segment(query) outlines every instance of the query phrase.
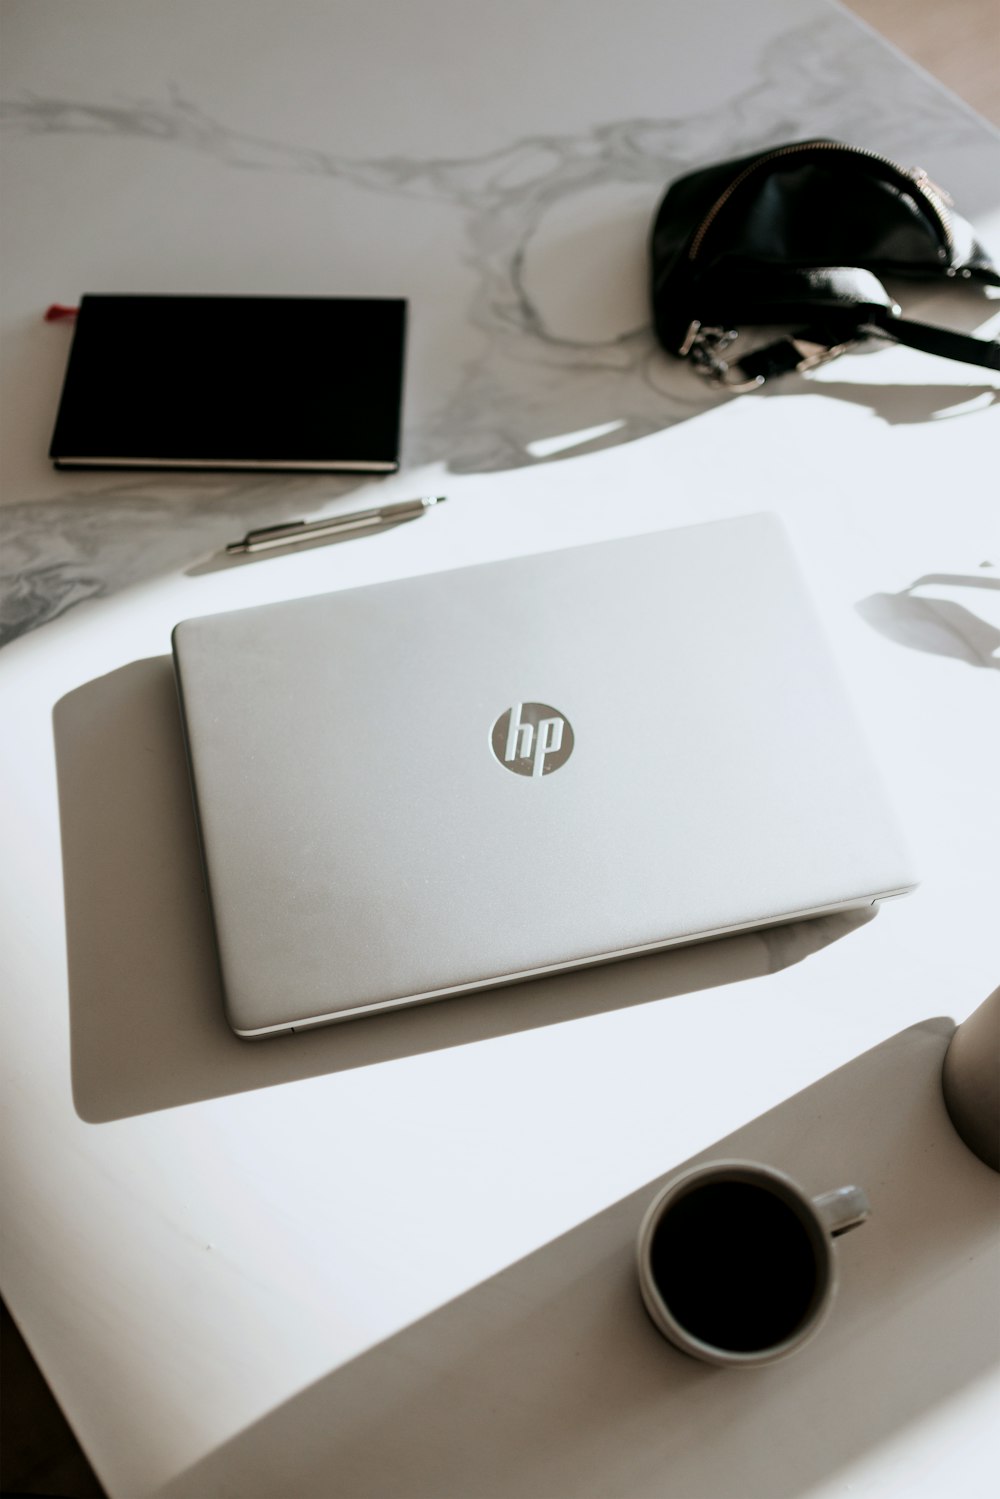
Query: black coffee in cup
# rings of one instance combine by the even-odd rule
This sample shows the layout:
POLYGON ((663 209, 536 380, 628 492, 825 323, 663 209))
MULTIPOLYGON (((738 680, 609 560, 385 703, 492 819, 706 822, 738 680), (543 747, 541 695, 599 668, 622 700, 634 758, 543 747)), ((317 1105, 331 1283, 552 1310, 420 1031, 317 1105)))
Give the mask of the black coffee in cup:
POLYGON ((695 1185, 669 1205, 656 1227, 649 1248, 649 1265, 654 1285, 671 1315, 689 1335, 718 1349, 749 1354, 785 1343, 807 1321, 824 1289, 824 1272, 815 1231, 787 1199, 761 1182, 716 1180, 695 1185))

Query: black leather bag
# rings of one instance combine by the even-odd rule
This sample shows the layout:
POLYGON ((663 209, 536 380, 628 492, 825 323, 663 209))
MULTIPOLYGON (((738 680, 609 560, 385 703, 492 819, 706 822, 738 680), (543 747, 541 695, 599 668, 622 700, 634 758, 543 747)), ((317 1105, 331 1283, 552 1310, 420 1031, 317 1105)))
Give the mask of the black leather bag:
POLYGON ((952 359, 1000 370, 1000 343, 908 320, 882 283, 882 277, 931 281, 966 280, 1000 287, 1000 275, 947 194, 918 169, 908 170, 874 153, 826 139, 787 144, 691 173, 670 185, 656 213, 651 236, 653 316, 659 342, 671 355, 691 359, 698 372, 733 389, 751 389, 771 376, 819 364, 867 337, 886 338, 952 359), (789 327, 790 334, 730 365, 723 356, 744 326, 789 327))

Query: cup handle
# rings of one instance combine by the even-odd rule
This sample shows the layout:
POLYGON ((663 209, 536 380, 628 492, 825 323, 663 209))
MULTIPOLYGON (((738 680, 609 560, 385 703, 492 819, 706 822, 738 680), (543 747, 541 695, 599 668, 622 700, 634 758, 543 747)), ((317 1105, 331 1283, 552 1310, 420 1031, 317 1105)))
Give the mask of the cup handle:
POLYGON ((842 1187, 812 1198, 814 1207, 831 1236, 836 1237, 862 1224, 870 1215, 871 1210, 868 1198, 862 1189, 854 1185, 842 1187))

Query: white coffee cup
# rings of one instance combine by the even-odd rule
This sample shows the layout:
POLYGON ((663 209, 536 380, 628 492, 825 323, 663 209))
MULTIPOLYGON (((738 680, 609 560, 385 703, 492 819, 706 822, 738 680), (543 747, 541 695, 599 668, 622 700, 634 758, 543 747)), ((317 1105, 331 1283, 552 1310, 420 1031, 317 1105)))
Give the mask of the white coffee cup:
POLYGON ((685 1353, 719 1366, 753 1367, 772 1363, 799 1350, 814 1336, 830 1311, 838 1284, 832 1239, 865 1221, 871 1210, 863 1190, 849 1185, 812 1198, 786 1174, 766 1165, 740 1160, 718 1160, 694 1167, 669 1180, 649 1205, 638 1234, 637 1255, 640 1290, 649 1315, 660 1332, 685 1353))

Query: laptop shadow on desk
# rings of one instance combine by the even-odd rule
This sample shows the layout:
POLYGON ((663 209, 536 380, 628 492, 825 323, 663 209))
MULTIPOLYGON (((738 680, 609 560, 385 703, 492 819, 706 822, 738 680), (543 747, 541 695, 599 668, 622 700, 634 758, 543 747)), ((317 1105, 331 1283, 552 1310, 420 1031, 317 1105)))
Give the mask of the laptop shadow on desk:
POLYGON ((994 1317, 998 1252, 995 1228, 999 1180, 958 1140, 944 1109, 939 1078, 953 1023, 934 1019, 904 1031, 743 1127, 695 1159, 742 1157, 777 1165, 814 1194, 853 1181, 865 1187, 873 1204, 871 1221, 836 1244, 841 1287, 830 1318, 815 1340, 789 1361, 754 1371, 715 1369, 679 1354, 658 1335, 641 1307, 633 1264, 635 1238, 644 1209, 661 1183, 655 1181, 323 1377, 167 1483, 156 1499, 199 1499, 208 1493, 238 1493, 244 1498, 377 1495, 382 1499, 503 1499, 523 1493, 556 1499, 629 1494, 634 1499, 789 1499, 850 1468, 984 1374, 1000 1354, 994 1317))
POLYGON ((750 979, 788 967, 871 919, 868 911, 829 917, 518 984, 303 1033, 250 1042, 235 1038, 224 1019, 212 923, 203 877, 171 659, 162 657, 132 663, 71 692, 56 704, 53 717, 60 806, 66 924, 73 1096, 79 1117, 97 1123, 383 1062, 750 979))

